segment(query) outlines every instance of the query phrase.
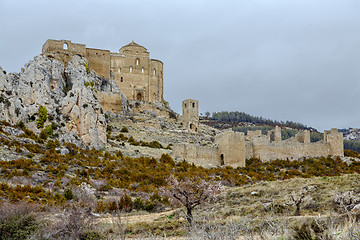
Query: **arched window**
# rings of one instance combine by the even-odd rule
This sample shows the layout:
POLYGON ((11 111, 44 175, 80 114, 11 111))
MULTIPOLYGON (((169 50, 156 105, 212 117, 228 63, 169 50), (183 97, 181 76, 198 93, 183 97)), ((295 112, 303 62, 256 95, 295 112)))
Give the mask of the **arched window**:
POLYGON ((154 68, 153 73, 154 77, 156 74, 156 70, 154 68))
POLYGON ((66 43, 63 44, 63 49, 66 50, 68 49, 68 44, 66 43))
POLYGON ((143 94, 139 93, 137 95, 137 100, 142 100, 142 95, 143 94))
POLYGON ((121 72, 121 68, 119 66, 118 70, 119 74, 121 72))
POLYGON ((142 73, 144 73, 144 68, 142 68, 142 73))
POLYGON ((138 59, 136 59, 136 65, 139 65, 140 64, 140 60, 138 59))
POLYGON ((130 74, 132 71, 132 67, 130 67, 130 74))
POLYGON ((195 108, 195 103, 192 103, 192 107, 195 108))

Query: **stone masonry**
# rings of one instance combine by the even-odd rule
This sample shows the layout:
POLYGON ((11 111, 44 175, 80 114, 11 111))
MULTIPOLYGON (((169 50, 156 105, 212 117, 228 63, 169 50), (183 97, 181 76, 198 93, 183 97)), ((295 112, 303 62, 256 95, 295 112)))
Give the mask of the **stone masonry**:
MULTIPOLYGON (((328 131, 324 131, 324 139, 317 142, 310 142, 310 132, 307 130, 300 132, 293 138, 282 140, 280 127, 276 126, 274 130, 269 131, 267 135, 263 135, 260 130, 254 131, 248 131, 247 135, 241 132, 235 132, 231 130, 225 131, 215 136, 214 142, 215 146, 202 146, 194 144, 178 144, 173 147, 173 158, 180 160, 184 159, 190 162, 206 167, 210 167, 227 165, 235 167, 245 167, 245 160, 254 157, 258 158, 262 161, 267 161, 279 159, 286 159, 293 160, 305 157, 316 157, 332 155, 333 156, 344 156, 343 139, 342 133, 334 128, 328 131)), ((198 108, 198 101, 190 99, 183 101, 183 116, 186 127, 190 132, 194 130, 188 127, 190 122, 195 126, 200 123, 193 117, 194 111, 189 114, 187 109, 191 103, 196 103, 196 108, 198 108), (190 119, 194 120, 192 123, 190 119)))
MULTIPOLYGON (((108 50, 95 49, 91 48, 86 48, 86 44, 79 44, 66 40, 54 40, 48 39, 43 46, 42 54, 49 58, 54 58, 61 61, 66 65, 71 60, 74 55, 80 55, 84 57, 89 61, 86 63, 90 69, 95 71, 100 76, 114 80, 127 99, 132 100, 141 100, 151 102, 163 102, 163 64, 160 60, 150 59, 150 55, 146 48, 134 42, 124 46, 120 49, 118 53, 113 53, 108 50)), ((121 97, 121 93, 117 96, 98 96, 105 110, 110 110, 116 112, 121 111, 121 97)))

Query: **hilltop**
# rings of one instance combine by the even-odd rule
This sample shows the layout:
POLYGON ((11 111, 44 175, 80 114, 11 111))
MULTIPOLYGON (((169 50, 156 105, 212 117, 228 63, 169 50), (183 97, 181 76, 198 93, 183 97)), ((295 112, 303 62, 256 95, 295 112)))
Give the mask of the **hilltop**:
POLYGON ((222 129, 230 127, 240 131, 264 130, 255 136, 280 143, 279 133, 288 143, 296 138, 299 144, 316 137, 291 127, 275 128, 276 123, 234 123, 201 118, 195 129, 190 126, 197 121, 196 117, 188 122, 184 121, 184 117, 173 112, 165 102, 158 101, 150 102, 127 98, 117 84, 110 79, 100 76, 87 65, 87 59, 76 54, 66 63, 40 55, 28 63, 20 73, 7 73, 0 68, 0 201, 0 210, 5 217, 0 221, 17 221, 19 212, 33 220, 18 224, 36 223, 37 234, 45 239, 88 236, 80 239, 103 239, 108 236, 113 237, 134 235, 136 239, 144 234, 186 236, 193 238, 191 234, 204 234, 205 229, 214 234, 224 234, 226 228, 233 228, 236 233, 244 231, 243 236, 259 236, 264 232, 279 237, 284 230, 289 236, 297 232, 287 225, 302 226, 293 215, 294 206, 289 203, 289 196, 306 188, 313 201, 304 204, 302 214, 313 220, 318 213, 326 216, 320 220, 327 220, 332 213, 341 218, 360 202, 355 196, 351 195, 351 204, 346 211, 342 209, 334 191, 328 190, 337 187, 339 194, 346 194, 357 186, 360 156, 357 152, 345 151, 345 157, 326 156, 315 158, 289 159, 264 162, 254 157, 244 160, 244 166, 235 167, 230 165, 205 168, 179 158, 172 158, 173 148, 177 145, 185 144, 202 148, 217 150, 219 145, 215 138, 223 135, 222 129), (163 194, 163 189, 169 187, 167 180, 172 175, 179 179, 201 179, 226 186, 226 191, 219 202, 201 206, 195 212, 196 228, 189 229, 180 209, 176 209, 163 194), (104 99, 100 95, 121 96, 121 102, 110 103, 106 106, 115 105, 122 111, 105 111, 102 105, 104 99), (131 224, 123 223, 129 215, 134 219, 136 215, 145 216, 153 220, 159 217, 157 222, 145 222, 132 220, 131 224), (12 205, 25 202, 38 205, 37 218, 27 205, 12 205), (274 223, 282 225, 274 233, 274 223), (45 218, 50 220, 45 223, 38 219, 45 218), (260 218, 266 212, 268 218, 260 218), (260 227, 270 223, 266 229, 260 227), (205 219, 212 223, 207 226, 205 219), (12 212, 7 209, 17 209, 12 212))

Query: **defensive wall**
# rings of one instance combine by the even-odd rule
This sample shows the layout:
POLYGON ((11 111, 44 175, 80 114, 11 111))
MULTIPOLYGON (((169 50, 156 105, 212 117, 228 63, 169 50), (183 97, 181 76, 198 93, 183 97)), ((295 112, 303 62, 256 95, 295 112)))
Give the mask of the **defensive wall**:
MULTIPOLYGON (((235 167, 244 167, 246 159, 253 157, 259 158, 262 162, 279 159, 284 159, 295 160, 306 157, 316 157, 332 155, 333 156, 344 156, 343 139, 343 134, 334 128, 324 132, 324 139, 317 142, 310 142, 310 131, 306 130, 298 133, 293 137, 282 141, 281 128, 276 125, 276 128, 268 132, 267 135, 263 135, 260 130, 254 131, 248 131, 246 136, 241 132, 235 132, 231 130, 225 131, 220 134, 215 136, 213 146, 202 146, 194 144, 178 144, 174 146, 172 154, 175 159, 182 160, 184 159, 195 164, 206 167, 210 167, 227 165, 235 167)), ((198 106, 198 102, 192 99, 188 99, 183 102, 183 121, 187 124, 191 120, 194 125, 196 125, 194 115, 198 106), (191 114, 187 113, 188 104, 197 102, 191 110, 191 114)), ((191 132, 194 132, 185 124, 185 129, 191 132)))
MULTIPOLYGON (((138 100, 152 102, 163 102, 163 63, 158 60, 150 58, 150 54, 145 47, 133 42, 121 47, 118 53, 113 53, 107 50, 87 48, 85 44, 72 43, 70 40, 56 40, 48 39, 43 46, 42 55, 62 61, 66 65, 71 60, 74 55, 81 55, 87 59, 89 68, 94 71, 100 76, 114 80, 127 99, 132 100, 138 100)), ((121 99, 121 94, 118 101, 114 95, 109 96, 103 95, 99 97, 100 102, 105 110, 118 112, 119 106, 112 105, 112 103, 118 104, 121 99)))

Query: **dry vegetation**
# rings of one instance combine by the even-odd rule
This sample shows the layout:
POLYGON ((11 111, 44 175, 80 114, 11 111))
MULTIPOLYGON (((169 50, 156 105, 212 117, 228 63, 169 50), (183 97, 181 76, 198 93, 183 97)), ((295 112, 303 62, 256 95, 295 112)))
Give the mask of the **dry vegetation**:
MULTIPOLYGON (((58 143, 55 138, 41 138, 26 128, 24 124, 12 126, 2 121, 0 128, 0 148, 3 153, 7 151, 14 153, 14 160, 0 160, 0 197, 2 216, 0 224, 0 231, 20 232, 12 238, 2 233, 0 239, 25 239, 30 235, 37 239, 94 239, 157 238, 173 236, 192 239, 325 239, 357 239, 359 227, 352 210, 360 201, 360 166, 358 152, 346 150, 346 161, 339 158, 325 157, 316 159, 310 158, 299 161, 278 160, 263 164, 257 159, 248 159, 246 168, 234 168, 230 167, 207 169, 195 166, 184 161, 176 163, 169 155, 164 154, 158 159, 147 157, 132 158, 124 156, 121 151, 111 152, 81 149, 70 143, 58 143), (194 209, 193 227, 189 227, 182 209, 161 216, 153 214, 171 209, 169 198, 161 193, 160 189, 168 188, 168 177, 173 174, 178 180, 198 178, 220 183, 227 188, 227 193, 218 201, 194 209), (16 137, 9 134, 4 127, 25 132, 16 137), (130 221, 133 215, 142 215, 150 221, 130 221), (299 212, 300 216, 296 216, 296 204, 300 199, 299 212), (31 207, 27 204, 35 204, 36 208, 31 207)), ((164 148, 156 142, 141 142, 123 134, 129 134, 126 128, 122 128, 122 134, 112 138, 119 143, 139 144, 151 148, 164 148)))

